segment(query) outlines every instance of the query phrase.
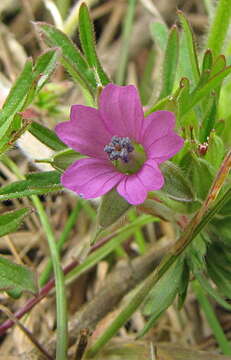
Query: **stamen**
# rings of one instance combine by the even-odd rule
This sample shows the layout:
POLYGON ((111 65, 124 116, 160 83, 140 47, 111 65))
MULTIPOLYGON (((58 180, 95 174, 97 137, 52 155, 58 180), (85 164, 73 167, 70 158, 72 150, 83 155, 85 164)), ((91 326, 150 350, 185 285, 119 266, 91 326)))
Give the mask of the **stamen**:
POLYGON ((104 151, 109 154, 108 155, 109 159, 112 161, 120 159, 124 162, 127 163, 129 162, 129 153, 131 153, 134 149, 134 148, 129 137, 125 137, 113 136, 110 143, 106 145, 105 144, 104 151))

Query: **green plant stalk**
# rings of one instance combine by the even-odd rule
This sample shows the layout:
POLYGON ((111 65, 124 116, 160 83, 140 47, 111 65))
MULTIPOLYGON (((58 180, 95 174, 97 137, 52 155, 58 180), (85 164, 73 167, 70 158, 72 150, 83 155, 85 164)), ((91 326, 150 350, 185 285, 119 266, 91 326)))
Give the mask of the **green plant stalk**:
POLYGON ((230 22, 231 14, 231 4, 230 0, 219 0, 215 11, 215 15, 212 24, 211 24, 208 36, 207 47, 211 49, 214 55, 214 57, 218 56, 222 51, 223 46, 228 30, 230 22))
POLYGON ((56 291, 56 303, 57 325, 57 335, 56 356, 56 360, 67 360, 68 338, 68 330, 67 305, 65 289, 64 275, 61 267, 60 260, 59 252, 56 243, 54 235, 47 216, 43 206, 40 200, 37 196, 33 195, 31 198, 38 212, 42 226, 47 237, 49 247, 54 271, 56 291))
MULTIPOLYGON (((71 231, 75 224, 80 211, 82 206, 81 201, 77 201, 75 208, 72 211, 65 225, 62 233, 56 245, 59 252, 59 254, 63 247, 63 246, 67 240, 71 231)), ((51 259, 49 259, 47 264, 45 268, 40 276, 39 283, 40 286, 43 287, 49 279, 50 276, 52 271, 53 267, 51 259)))
MULTIPOLYGON (((67 306, 65 288, 64 275, 61 267, 60 262, 59 252, 56 246, 55 238, 46 213, 42 204, 40 200, 37 195, 32 195, 31 199, 34 204, 39 215, 40 220, 47 238, 50 251, 51 255, 51 259, 53 266, 55 279, 56 289, 56 302, 57 324, 57 337, 56 356, 56 360, 67 360, 68 338, 68 329, 67 306)), ((24 179, 24 178, 16 164, 8 157, 5 155, 1 158, 5 163, 19 179, 24 179)))
POLYGON ((211 206, 217 197, 224 183, 228 176, 231 165, 231 151, 229 151, 222 164, 216 176, 206 199, 202 206, 190 222, 183 233, 170 251, 170 253, 166 255, 160 264, 153 273, 152 272, 145 281, 143 285, 133 298, 106 330, 96 341, 88 351, 87 356, 94 356, 109 340, 119 329, 124 323, 126 323, 131 316, 141 304, 152 288, 184 251, 185 249, 199 233, 206 224, 210 221, 213 216, 224 204, 231 195, 231 189, 230 187, 219 201, 211 208, 211 206))
POLYGON ((213 309, 199 282, 195 279, 192 284, 192 287, 196 295, 198 301, 204 313, 209 324, 218 343, 220 348, 225 355, 231 355, 231 344, 226 337, 213 309))
POLYGON ((124 83, 127 64, 129 51, 129 44, 132 32, 132 28, 135 11, 137 0, 129 0, 128 3, 128 8, 124 23, 122 35, 122 42, 121 55, 116 76, 116 83, 119 85, 123 85, 124 83))

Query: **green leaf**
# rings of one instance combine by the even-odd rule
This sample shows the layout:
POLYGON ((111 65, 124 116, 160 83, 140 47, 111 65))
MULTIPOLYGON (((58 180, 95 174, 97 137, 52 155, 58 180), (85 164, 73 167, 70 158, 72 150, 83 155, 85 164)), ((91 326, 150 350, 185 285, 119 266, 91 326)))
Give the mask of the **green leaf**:
POLYGON ((207 103, 206 108, 204 112, 205 114, 203 119, 202 120, 202 125, 200 128, 200 140, 202 143, 207 141, 207 139, 209 136, 212 130, 215 126, 215 123, 217 115, 217 98, 216 94, 211 94, 210 98, 206 100, 207 103))
POLYGON ((193 187, 197 192, 198 198, 203 199, 205 198, 207 194, 212 183, 213 179, 215 175, 215 169, 204 159, 195 157, 194 155, 192 165, 192 179, 193 187))
POLYGON ((182 275, 180 281, 178 292, 178 301, 177 306, 179 310, 182 308, 186 299, 188 288, 189 283, 190 279, 190 270, 186 262, 184 262, 184 266, 182 270, 182 275))
POLYGON ((4 147, 4 146, 9 140, 9 133, 14 125, 15 115, 23 109, 28 93, 33 83, 32 60, 28 60, 25 65, 24 68, 11 89, 7 98, 0 113, 0 149, 4 147))
POLYGON ((163 173, 165 181, 164 187, 160 190, 165 193, 171 198, 175 200, 188 202, 186 201, 193 201, 195 197, 193 192, 191 183, 179 167, 175 164, 169 161, 164 162, 166 163, 161 164, 161 170, 163 173))
POLYGON ((163 84, 161 93, 160 98, 167 97, 165 96, 170 95, 173 89, 176 72, 177 65, 178 61, 179 49, 179 37, 177 28, 174 24, 170 31, 166 49, 165 54, 163 66, 163 75, 162 73, 163 80, 163 84))
MULTIPOLYGON (((230 244, 230 240, 227 247, 224 242, 214 242, 209 246, 208 251, 206 257, 207 270, 209 275, 214 282, 221 293, 231 299, 231 269, 230 265, 231 263, 230 244)), ((222 239, 222 236, 220 237, 218 232, 218 236, 222 239)))
POLYGON ((220 85, 224 78, 228 76, 231 72, 231 66, 224 68, 226 69, 222 71, 217 74, 213 77, 203 86, 199 89, 195 89, 190 95, 190 97, 191 101, 186 104, 182 108, 181 115, 185 114, 198 103, 206 96, 208 96, 211 92, 215 88, 220 85))
POLYGON ((36 93, 40 91, 50 77, 54 71, 56 67, 59 55, 59 49, 55 48, 56 49, 52 49, 48 50, 39 56, 37 59, 33 70, 35 79, 37 79, 36 89, 36 93))
POLYGON ((147 323, 138 335, 139 338, 144 335, 153 325, 160 316, 173 302, 179 289, 182 275, 183 267, 183 263, 181 259, 174 264, 165 273, 150 292, 146 301, 144 309, 144 314, 150 316, 150 317, 147 323))
POLYGON ((220 305, 225 309, 229 311, 231 310, 231 306, 228 302, 224 300, 218 291, 218 290, 211 286, 209 280, 202 275, 197 273, 194 274, 204 290, 205 291, 220 305))
POLYGON ((16 231, 17 229, 21 224, 25 216, 28 214, 29 210, 30 209, 24 208, 21 209, 9 212, 6 213, 0 216, 0 237, 12 232, 16 231))
POLYGON ((199 88, 205 84, 206 84, 208 80, 211 75, 211 70, 213 62, 213 57, 212 53, 210 49, 207 49, 204 55, 202 65, 201 74, 200 79, 198 83, 197 88, 199 88))
POLYGON ((213 62, 213 58, 212 51, 209 49, 208 48, 205 52, 203 59, 202 66, 202 73, 208 70, 212 70, 211 69, 213 62))
POLYGON ((121 197, 115 189, 113 189, 105 195, 103 196, 98 213, 98 215, 97 222, 99 227, 104 229, 112 225, 123 216, 132 205, 127 202, 123 197, 121 197))
POLYGON ((219 136, 217 136, 215 131, 211 131, 208 143, 208 149, 206 153, 204 158, 216 169, 218 170, 224 157, 225 153, 225 149, 224 144, 222 140, 219 136))
POLYGON ((32 122, 31 126, 30 124, 29 132, 34 136, 41 142, 50 148, 56 151, 59 151, 67 148, 67 147, 58 137, 53 131, 40 124, 36 122, 32 122))
POLYGON ((193 86, 194 86, 198 83, 200 76, 197 54, 195 44, 194 36, 190 25, 187 19, 182 11, 178 10, 177 12, 181 25, 183 29, 182 39, 180 48, 181 68, 182 66, 183 75, 189 78, 192 82, 193 86))
POLYGON ((104 71, 101 65, 96 52, 95 43, 95 36, 94 31, 93 24, 91 20, 88 8, 86 4, 82 3, 80 7, 79 14, 79 31, 81 44, 84 54, 89 65, 96 73, 102 85, 107 85, 110 81, 108 77, 104 71))
POLYGON ((4 186, 0 188, 0 200, 5 200, 24 197, 26 196, 37 195, 45 194, 49 192, 58 191, 62 189, 62 185, 60 183, 60 174, 56 171, 50 171, 48 172, 36 173, 28 175, 25 180, 14 182, 8 185, 4 186))
POLYGON ((168 28, 165 23, 155 22, 154 22, 150 24, 150 29, 151 35, 155 43, 156 42, 163 52, 166 48, 168 40, 168 28))
POLYGON ((80 159, 85 158, 85 155, 81 155, 81 154, 71 149, 66 149, 57 153, 50 159, 49 163, 56 169, 62 172, 68 168, 71 164, 80 159))
POLYGON ((37 288, 35 274, 24 266, 16 264, 3 257, 0 257, 0 290, 13 290, 19 292, 25 291, 30 292, 34 294, 37 292, 37 288))
POLYGON ((213 261, 209 262, 207 266, 208 272, 210 276, 215 283, 221 293, 229 298, 230 298, 231 290, 231 277, 230 273, 228 278, 226 271, 219 266, 215 266, 217 265, 212 263, 212 262, 213 261))
POLYGON ((198 272, 197 273, 205 269, 205 257, 207 250, 207 244, 206 239, 202 234, 198 234, 193 241, 186 250, 186 254, 187 264, 189 265, 190 271, 191 269, 194 273, 198 272))
POLYGON ((189 97, 190 86, 189 79, 185 77, 181 78, 179 87, 180 89, 177 99, 178 99, 178 114, 179 118, 182 116, 183 110, 190 102, 190 95, 189 97))
POLYGON ((28 60, 25 65, 24 68, 11 89, 7 98, 0 113, 0 132, 2 137, 2 126, 10 117, 11 121, 12 121, 15 114, 22 110, 28 92, 32 85, 33 78, 32 69, 32 60, 28 60))
POLYGON ((228 201, 227 201, 220 211, 219 214, 223 215, 224 216, 229 216, 231 213, 231 199, 228 201))
POLYGON ((38 22, 35 24, 41 35, 45 40, 49 46, 56 47, 60 48, 62 52, 62 63, 63 65, 73 78, 73 79, 79 83, 90 92, 94 95, 93 90, 97 89, 97 85, 93 71, 89 67, 86 61, 72 41, 62 32, 53 26, 42 22, 38 22))
POLYGON ((229 213, 228 215, 223 218, 219 218, 219 219, 214 218, 212 223, 214 226, 214 232, 218 235, 221 240, 221 242, 225 243, 228 245, 230 244, 231 240, 231 232, 230 227, 231 217, 229 213))
POLYGON ((226 66, 226 59, 224 55, 219 55, 215 60, 213 63, 211 70, 211 76, 209 77, 212 77, 224 70, 225 70, 226 66))

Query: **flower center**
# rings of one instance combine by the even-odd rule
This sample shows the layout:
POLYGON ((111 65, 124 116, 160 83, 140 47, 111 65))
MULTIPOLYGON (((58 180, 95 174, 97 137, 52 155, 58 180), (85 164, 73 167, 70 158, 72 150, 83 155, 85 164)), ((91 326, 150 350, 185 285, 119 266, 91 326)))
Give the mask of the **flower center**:
POLYGON ((143 145, 138 144, 133 141, 128 137, 113 136, 109 144, 105 145, 104 150, 108 155, 109 160, 111 160, 116 168, 123 173, 132 174, 138 171, 146 160, 146 154, 142 146, 143 145))
POLYGON ((110 143, 104 147, 104 151, 108 154, 109 159, 113 161, 116 160, 120 159, 124 162, 127 163, 129 162, 129 158, 128 154, 132 152, 134 148, 131 143, 131 140, 127 137, 123 137, 113 136, 110 143))

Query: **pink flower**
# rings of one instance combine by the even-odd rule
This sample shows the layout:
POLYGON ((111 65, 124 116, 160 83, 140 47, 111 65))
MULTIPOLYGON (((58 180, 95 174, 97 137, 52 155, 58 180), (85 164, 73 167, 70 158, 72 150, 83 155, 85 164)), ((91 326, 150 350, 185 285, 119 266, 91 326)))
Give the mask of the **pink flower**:
POLYGON ((88 157, 74 162, 64 173, 61 179, 63 186, 75 192, 86 199, 95 198, 103 195, 115 187, 120 195, 126 199, 128 203, 135 205, 143 203, 147 196, 148 191, 160 190, 164 184, 164 178, 158 165, 175 155, 183 146, 184 140, 174 132, 175 120, 174 113, 167 111, 156 111, 145 118, 136 88, 132 86, 120 86, 109 84, 102 91, 99 102, 99 109, 78 105, 72 105, 70 121, 60 123, 56 127, 56 133, 65 144, 88 157))

